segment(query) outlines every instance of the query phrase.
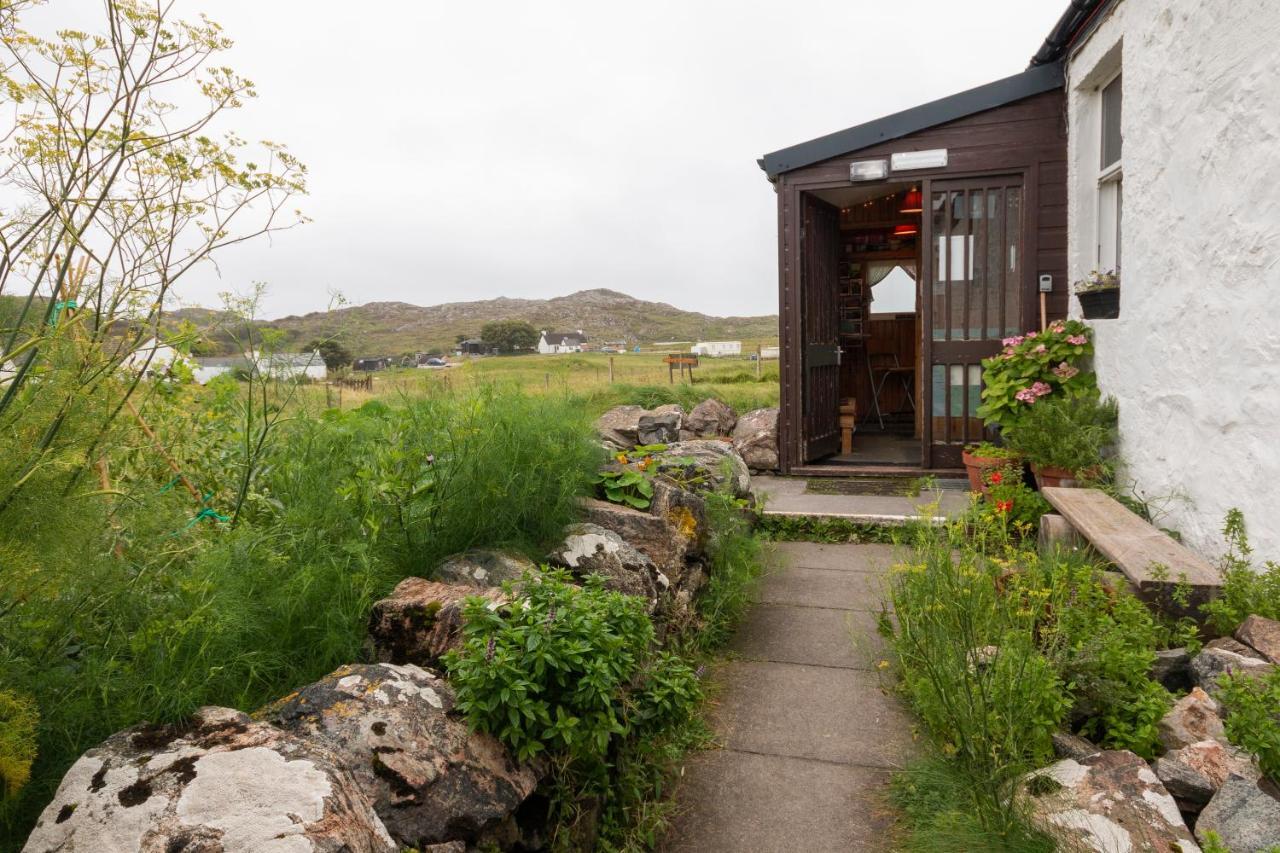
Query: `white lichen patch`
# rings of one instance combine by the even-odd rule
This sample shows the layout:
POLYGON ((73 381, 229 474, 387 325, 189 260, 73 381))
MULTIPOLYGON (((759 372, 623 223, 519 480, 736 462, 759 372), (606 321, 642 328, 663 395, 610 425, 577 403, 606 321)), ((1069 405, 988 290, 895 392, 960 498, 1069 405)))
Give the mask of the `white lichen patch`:
POLYGON ((1060 784, 1064 787, 1074 789, 1089 775, 1089 769, 1073 759, 1062 759, 1036 775, 1047 776, 1060 784))
POLYGON ((1178 827, 1183 825, 1183 821, 1175 800, 1171 795, 1162 791, 1146 790, 1143 794, 1143 800, 1160 815, 1163 820, 1171 827, 1178 827))
POLYGON ((325 814, 325 799, 333 791, 328 775, 308 760, 289 760, 267 747, 254 747, 237 751, 207 754, 195 762, 196 777, 185 789, 177 804, 176 816, 189 827, 206 826, 221 831, 225 850, 251 850, 263 853, 310 853, 314 845, 305 835, 307 825, 319 821, 325 814))
POLYGON ((419 667, 411 665, 406 666, 387 664, 381 664, 383 668, 392 674, 393 678, 380 685, 373 697, 382 704, 389 704, 403 697, 419 697, 437 709, 443 708, 443 701, 438 693, 430 687, 420 684, 420 680, 430 680, 430 675, 419 667), (393 688, 400 695, 392 695, 387 688, 393 688))
POLYGON ((121 806, 119 794, 138 780, 138 773, 131 767, 114 767, 99 775, 105 761, 94 756, 82 756, 66 774, 52 802, 45 810, 22 853, 45 853, 49 851, 110 850, 129 851, 139 849, 144 835, 168 803, 163 796, 152 796, 130 807, 121 806), (78 839, 92 839, 86 843, 77 843, 78 839))
POLYGON ((566 538, 561 556, 565 563, 572 568, 578 568, 580 561, 594 557, 599 550, 609 554, 616 553, 620 547, 619 543, 601 534, 593 533, 574 534, 566 538))
POLYGON ((336 684, 336 689, 352 695, 358 695, 360 689, 364 684, 364 680, 361 676, 353 674, 344 677, 338 680, 336 684))
POLYGON ((1130 853, 1133 849, 1132 838, 1126 829, 1106 816, 1089 812, 1082 809, 1073 809, 1054 814, 1049 817, 1050 821, 1059 827, 1079 833, 1079 839, 1088 849, 1102 853, 1130 853))

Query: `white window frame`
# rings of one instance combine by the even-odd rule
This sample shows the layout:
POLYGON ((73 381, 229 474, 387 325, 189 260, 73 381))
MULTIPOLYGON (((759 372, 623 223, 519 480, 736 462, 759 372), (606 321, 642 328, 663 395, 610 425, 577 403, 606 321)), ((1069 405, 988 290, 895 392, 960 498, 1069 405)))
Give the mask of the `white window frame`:
MULTIPOLYGON (((1102 272, 1112 271, 1119 274, 1122 260, 1121 227, 1123 208, 1123 148, 1121 154, 1114 163, 1098 168, 1095 219, 1096 224, 1095 255, 1096 269, 1102 272)), ((1095 162, 1100 162, 1106 128, 1103 106, 1103 91, 1123 74, 1123 69, 1118 69, 1097 85, 1096 94, 1097 134, 1098 156, 1095 162)), ((1123 83, 1121 93, 1123 105, 1123 83)))

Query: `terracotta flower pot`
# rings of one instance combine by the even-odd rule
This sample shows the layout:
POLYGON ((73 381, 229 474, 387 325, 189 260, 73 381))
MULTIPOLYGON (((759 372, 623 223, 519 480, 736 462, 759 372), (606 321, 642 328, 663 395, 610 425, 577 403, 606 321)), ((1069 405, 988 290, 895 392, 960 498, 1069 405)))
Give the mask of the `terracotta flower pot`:
POLYGON ((1067 487, 1072 488, 1081 486, 1077 472, 1049 466, 1042 467, 1032 463, 1031 468, 1039 488, 1052 487, 1067 487))
POLYGON ((966 448, 962 453, 962 460, 965 467, 971 490, 987 495, 988 491, 988 486, 986 482, 986 475, 989 471, 1008 466, 1021 468, 1021 464, 1016 460, 1005 457, 988 457, 972 455, 966 448))

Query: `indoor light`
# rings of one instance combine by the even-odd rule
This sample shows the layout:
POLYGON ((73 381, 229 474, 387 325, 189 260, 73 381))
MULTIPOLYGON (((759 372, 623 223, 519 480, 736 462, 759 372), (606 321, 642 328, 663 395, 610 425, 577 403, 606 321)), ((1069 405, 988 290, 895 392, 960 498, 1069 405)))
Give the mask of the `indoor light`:
POLYGON ((913 187, 905 195, 902 206, 899 212, 905 214, 918 213, 922 213, 922 194, 919 188, 913 187))
POLYGON ((912 236, 918 234, 918 229, 916 225, 912 224, 902 224, 894 227, 893 232, 894 237, 912 236))

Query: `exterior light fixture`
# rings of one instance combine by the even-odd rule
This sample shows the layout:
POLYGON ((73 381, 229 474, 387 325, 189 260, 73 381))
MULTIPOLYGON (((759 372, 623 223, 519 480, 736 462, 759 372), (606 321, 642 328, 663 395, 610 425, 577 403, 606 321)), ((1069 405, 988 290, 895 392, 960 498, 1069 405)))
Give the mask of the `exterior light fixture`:
POLYGON ((855 161, 850 164, 850 180, 855 182, 859 181, 882 180, 888 175, 888 164, 884 159, 875 160, 855 161))
POLYGON ((922 193, 918 187, 912 187, 906 194, 899 212, 905 214, 922 213, 922 193))
POLYGON ((902 171, 945 167, 948 162, 948 149, 932 149, 928 150, 892 153, 891 158, 891 167, 893 171, 902 171))

